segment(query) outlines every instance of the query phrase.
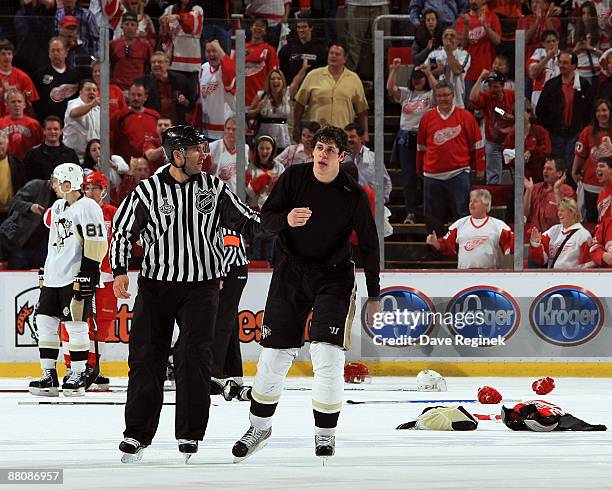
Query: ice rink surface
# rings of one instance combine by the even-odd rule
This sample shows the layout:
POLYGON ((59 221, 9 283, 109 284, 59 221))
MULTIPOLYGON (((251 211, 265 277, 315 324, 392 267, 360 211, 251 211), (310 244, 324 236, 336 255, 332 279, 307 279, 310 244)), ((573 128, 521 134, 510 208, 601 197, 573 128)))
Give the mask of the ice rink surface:
MULTIPOLYGON (((546 433, 512 432, 499 422, 481 421, 476 432, 456 432, 396 431, 395 427, 416 417, 428 403, 404 403, 345 405, 341 414, 334 457, 324 467, 314 453, 313 422, 309 391, 285 390, 275 417, 272 436, 267 447, 240 464, 232 464, 231 446, 247 430, 249 404, 244 402, 225 402, 220 396, 214 396, 208 431, 198 453, 185 465, 174 438, 174 406, 164 406, 157 436, 139 464, 122 465, 117 447, 122 438, 123 406, 42 406, 18 405, 20 401, 54 400, 125 401, 126 393, 89 393, 83 398, 52 398, 34 397, 24 393, 0 393, 0 468, 64 468, 64 485, 0 485, 0 488, 125 489, 203 489, 366 489, 612 489, 612 432, 556 432, 546 433)), ((556 378, 556 390, 541 398, 531 392, 531 378, 447 378, 449 391, 445 393, 423 393, 391 390, 399 388, 414 388, 414 378, 375 378, 369 385, 346 385, 349 389, 362 388, 366 391, 345 391, 345 400, 474 400, 479 386, 490 385, 498 389, 506 400, 545 399, 591 424, 605 424, 612 430, 612 379, 556 378)), ((474 414, 499 414, 501 405, 462 404, 474 414)), ((0 390, 27 387, 27 380, 1 379, 0 390)), ((285 387, 308 388, 312 380, 304 378, 289 378, 285 387)), ((115 378, 112 385, 125 385, 128 380, 115 378)), ((174 401, 174 393, 167 392, 166 401, 174 401)))

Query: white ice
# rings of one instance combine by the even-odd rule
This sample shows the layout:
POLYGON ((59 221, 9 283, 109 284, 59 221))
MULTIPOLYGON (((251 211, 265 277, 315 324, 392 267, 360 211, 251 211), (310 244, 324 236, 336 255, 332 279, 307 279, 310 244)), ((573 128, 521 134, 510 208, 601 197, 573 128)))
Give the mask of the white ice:
MULTIPOLYGON (((428 405, 421 403, 344 405, 338 429, 336 455, 323 467, 313 450, 313 422, 309 391, 285 391, 275 416, 272 437, 267 447, 240 464, 232 464, 231 446, 248 428, 248 402, 226 402, 219 396, 214 397, 207 433, 198 453, 185 466, 174 438, 174 406, 164 406, 157 436, 139 464, 121 464, 117 447, 123 432, 123 406, 19 406, 20 401, 43 401, 67 399, 35 397, 27 394, 0 393, 0 468, 64 468, 64 489, 166 489, 236 488, 245 489, 399 489, 459 489, 595 489, 612 488, 612 432, 563 432, 541 433, 512 432, 499 422, 481 421, 478 430, 466 433, 452 432, 399 431, 394 429, 398 424, 411 420, 428 405)), ((549 395, 538 397, 531 390, 531 378, 448 378, 449 391, 445 393, 426 393, 389 391, 394 388, 414 388, 414 378, 375 378, 370 385, 347 385, 347 388, 364 388, 368 391, 345 391, 345 400, 474 400, 478 386, 489 385, 498 389, 507 401, 540 398, 558 404, 566 411, 593 424, 606 424, 612 431, 612 379, 556 378, 556 389, 549 395)), ((126 393, 88 393, 81 401, 125 401, 126 393)), ((499 414, 501 405, 463 404, 474 413, 499 414)), ((28 380, 2 379, 0 389, 25 388, 28 380)), ((311 379, 289 378, 287 387, 309 387, 311 379)), ((52 486, 1 486, 5 488, 59 488, 52 486)), ((126 385, 126 379, 112 379, 113 385, 126 385)), ((174 401, 174 393, 166 393, 166 401, 174 401)))

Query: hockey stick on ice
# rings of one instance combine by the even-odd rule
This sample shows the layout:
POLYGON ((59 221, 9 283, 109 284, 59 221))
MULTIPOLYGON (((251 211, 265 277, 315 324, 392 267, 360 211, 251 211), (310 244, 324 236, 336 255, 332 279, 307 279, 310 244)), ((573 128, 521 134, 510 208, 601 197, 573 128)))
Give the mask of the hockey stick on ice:
MULTIPOLYGON (((90 401, 82 401, 60 400, 46 400, 44 401, 19 401, 18 405, 38 406, 43 405, 89 405, 87 406, 100 405, 104 406, 111 405, 126 405, 126 401, 102 401, 98 402, 90 401)), ((162 406, 163 405, 168 406, 175 406, 177 402, 163 402, 162 406)), ((212 406, 219 406, 213 403, 212 406)))
MULTIPOLYGON (((432 399, 430 400, 367 400, 361 401, 351 400, 347 400, 347 404, 355 405, 368 404, 397 404, 412 403, 416 404, 435 403, 479 403, 479 401, 475 399, 458 399, 436 400, 432 399)), ((502 402, 518 402, 521 400, 502 400, 502 402)))
POLYGON ((100 372, 99 362, 100 362, 99 350, 98 341, 98 328, 96 316, 97 315, 96 302, 96 295, 97 287, 94 288, 94 293, 92 297, 91 311, 92 315, 91 315, 93 326, 94 348, 95 357, 96 361, 91 378, 88 382, 86 379, 86 391, 93 384, 98 377, 100 372))

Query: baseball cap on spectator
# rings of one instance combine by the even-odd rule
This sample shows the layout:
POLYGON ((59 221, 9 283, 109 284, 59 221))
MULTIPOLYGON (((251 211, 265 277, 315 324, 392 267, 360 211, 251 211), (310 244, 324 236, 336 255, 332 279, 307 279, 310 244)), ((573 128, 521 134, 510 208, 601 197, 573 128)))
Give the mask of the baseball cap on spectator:
POLYGON ((79 24, 79 23, 78 19, 74 16, 66 15, 68 16, 64 16, 61 22, 61 26, 64 27, 68 28, 73 27, 78 28, 79 24))
POLYGON ((122 23, 127 21, 131 21, 138 22, 138 19, 136 14, 132 12, 125 12, 123 15, 122 19, 122 23))
POLYGON ((494 71, 489 74, 486 80, 489 82, 496 82, 505 83, 507 79, 505 75, 503 73, 496 71, 494 71))

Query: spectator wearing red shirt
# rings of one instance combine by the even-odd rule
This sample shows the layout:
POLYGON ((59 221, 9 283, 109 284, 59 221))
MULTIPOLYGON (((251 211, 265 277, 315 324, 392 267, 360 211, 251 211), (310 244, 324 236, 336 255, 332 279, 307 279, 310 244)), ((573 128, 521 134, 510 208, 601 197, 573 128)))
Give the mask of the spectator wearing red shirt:
MULTIPOLYGON (((109 83, 109 113, 111 120, 115 113, 128 107, 127 105, 124 94, 120 87, 117 84, 109 83)), ((92 67, 92 78, 98 88, 98 93, 100 93, 101 62, 96 61, 92 67)))
POLYGON ((593 243, 590 250, 591 258, 597 267, 608 268, 612 268, 612 215, 607 215, 597 227, 593 239, 593 243))
POLYGON ((531 228, 535 226, 539 230, 546 230, 559 223, 558 212, 558 207, 561 200, 564 197, 576 200, 576 195, 573 189, 569 185, 565 184, 565 174, 566 168, 564 160, 559 158, 549 158, 545 163, 543 170, 543 182, 535 184, 531 179, 525 179, 524 210, 527 220, 525 238, 529 237, 531 228))
POLYGON ((157 119, 156 136, 146 138, 143 144, 143 155, 148 160, 149 164, 150 173, 153 174, 165 163, 165 153, 161 143, 162 135, 164 131, 174 125, 174 124, 171 118, 165 115, 160 115, 157 119))
POLYGON ((483 8, 484 0, 470 0, 470 10, 458 19, 456 29, 462 36, 461 44, 471 57, 471 64, 465 76, 465 98, 469 97, 472 88, 484 68, 488 69, 492 64, 495 57, 495 48, 501 41, 501 24, 496 14, 483 8))
POLYGON ((111 122, 111 144, 114 153, 118 154, 126 161, 130 161, 131 157, 143 157, 143 145, 146 140, 154 137, 157 133, 157 120, 159 113, 151 109, 144 107, 147 97, 147 93, 145 87, 139 83, 133 83, 130 87, 128 94, 128 108, 117 113, 111 122))
POLYGON ((147 161, 144 157, 139 158, 134 158, 130 159, 129 167, 130 167, 129 173, 123 176, 120 185, 111 189, 110 198, 111 204, 118 207, 125 197, 136 188, 141 181, 147 179, 150 175, 149 165, 147 161))
POLYGON ((251 27, 251 38, 250 42, 246 43, 246 56, 245 60, 246 66, 246 105, 250 106, 258 91, 263 90, 268 73, 273 69, 279 67, 279 60, 275 48, 264 41, 267 30, 267 21, 264 19, 255 19, 251 27))
POLYGON ((150 58, 153 53, 151 46, 147 41, 138 35, 138 23, 137 16, 130 12, 126 12, 123 16, 122 24, 123 30, 123 38, 114 40, 110 44, 110 53, 112 65, 112 81, 118 85, 122 90, 127 90, 135 79, 142 77, 146 74, 150 58))
POLYGON ((594 116, 591 124, 582 130, 576 144, 575 155, 572 170, 572 177, 576 183, 582 182, 584 189, 584 202, 586 209, 586 221, 592 223, 598 222, 597 203, 598 196, 603 190, 596 173, 599 157, 605 156, 604 139, 612 137, 612 103, 606 99, 598 99, 595 104, 594 116))
POLYGON ((444 225, 449 217, 454 221, 469 213, 470 167, 476 169, 479 180, 484 174, 485 164, 482 138, 479 126, 475 118, 469 111, 454 107, 454 88, 446 80, 438 83, 434 89, 434 97, 437 107, 426 112, 420 121, 417 138, 417 173, 424 175, 424 213, 428 233, 435 230, 439 237, 444 235, 444 225))
MULTIPOLYGON (((598 219, 600 223, 604 218, 608 216, 612 217, 612 147, 610 153, 606 156, 600 157, 597 163, 597 176, 600 184, 604 187, 598 197, 597 203, 598 219)), ((608 139, 608 143, 612 146, 608 139)))
POLYGON ((520 18, 517 25, 517 30, 526 30, 525 36, 526 50, 526 58, 529 59, 535 50, 539 47, 543 40, 544 32, 548 30, 554 30, 558 33, 561 33, 561 21, 553 16, 556 15, 557 10, 553 2, 548 2, 545 0, 531 0, 531 10, 533 13, 520 18))
POLYGON ((13 44, 8 39, 0 39, 0 117, 8 114, 9 110, 6 104, 7 93, 13 89, 21 91, 25 96, 26 106, 30 108, 30 104, 39 100, 39 95, 29 75, 12 65, 14 50, 13 44))
POLYGON ((470 102, 474 108, 482 110, 484 115, 485 136, 486 172, 486 185, 500 185, 503 168, 503 160, 502 153, 504 141, 514 124, 514 110, 515 94, 513 90, 503 88, 507 78, 500 72, 490 72, 484 68, 472 89, 470 95, 470 102), (482 81, 486 78, 488 85, 488 92, 481 91, 482 81))
POLYGON ((43 140, 43 131, 38 121, 25 115, 26 100, 24 94, 18 90, 14 89, 8 93, 7 102, 9 110, 9 114, 0 119, 0 129, 7 133, 9 138, 8 152, 15 155, 19 160, 23 161, 25 154, 34 146, 40 144, 43 140))
MULTIPOLYGON (((524 132, 525 132, 524 148, 525 170, 525 178, 532 179, 534 183, 542 182, 542 172, 546 158, 551 152, 552 148, 550 138, 546 129, 541 126, 536 124, 536 121, 532 106, 526 101, 524 114, 525 120, 524 132)), ((506 138, 504 144, 504 149, 515 149, 515 127, 513 126, 506 138)), ((513 195, 511 198, 513 203, 513 195)))

